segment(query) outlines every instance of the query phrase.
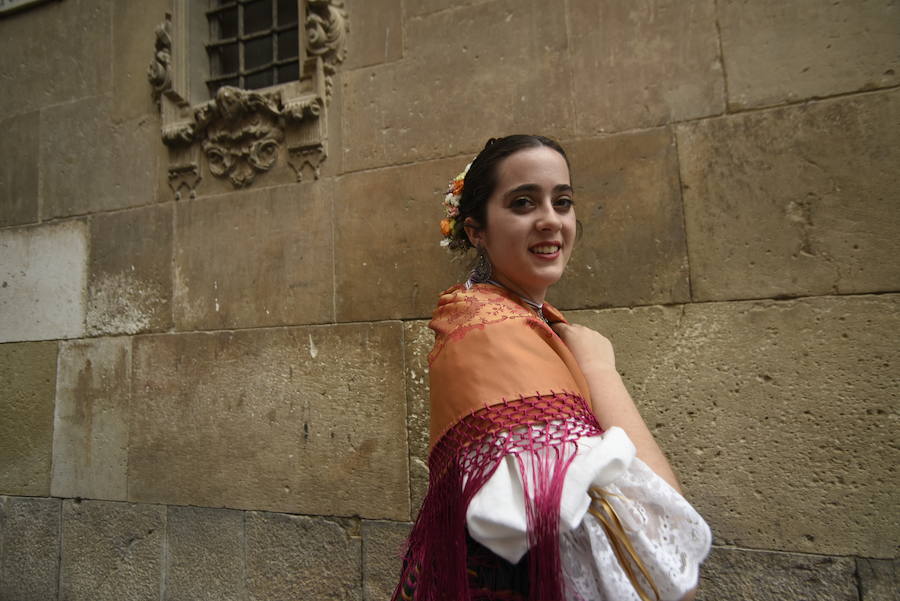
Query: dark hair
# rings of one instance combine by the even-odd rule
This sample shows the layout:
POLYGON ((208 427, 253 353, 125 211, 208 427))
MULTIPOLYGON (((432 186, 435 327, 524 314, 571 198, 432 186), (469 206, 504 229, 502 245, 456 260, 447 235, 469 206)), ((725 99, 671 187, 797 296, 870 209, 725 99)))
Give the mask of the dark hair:
POLYGON ((490 138, 482 150, 473 161, 465 177, 459 208, 459 213, 452 233, 451 248, 464 251, 473 246, 465 233, 464 224, 467 218, 471 218, 480 227, 486 227, 486 208, 488 200, 494 192, 497 182, 497 170, 500 162, 519 151, 545 146, 554 150, 561 155, 569 166, 568 158, 563 148, 555 141, 544 136, 516 134, 500 138, 490 138))

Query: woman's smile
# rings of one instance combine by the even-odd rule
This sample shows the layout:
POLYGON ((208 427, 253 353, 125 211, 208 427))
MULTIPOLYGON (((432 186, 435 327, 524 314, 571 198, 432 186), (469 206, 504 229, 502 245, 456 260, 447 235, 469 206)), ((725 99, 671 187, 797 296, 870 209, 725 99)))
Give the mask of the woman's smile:
POLYGON ((531 246, 529 250, 540 258, 540 259, 549 261, 557 259, 560 255, 560 251, 562 244, 559 242, 553 241, 555 242, 542 242, 531 246))

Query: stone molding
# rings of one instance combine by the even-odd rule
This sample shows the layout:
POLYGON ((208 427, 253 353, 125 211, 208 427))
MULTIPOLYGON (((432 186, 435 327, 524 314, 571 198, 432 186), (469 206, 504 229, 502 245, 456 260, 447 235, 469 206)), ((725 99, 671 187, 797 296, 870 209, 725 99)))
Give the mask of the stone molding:
POLYGON ((318 180, 321 165, 327 157, 327 106, 332 94, 333 78, 347 54, 346 40, 350 25, 343 0, 301 0, 300 22, 305 34, 300 50, 301 76, 299 80, 253 91, 226 86, 219 89, 214 99, 192 103, 191 90, 202 89, 199 63, 205 61, 204 51, 198 54, 197 32, 204 16, 187 0, 176 0, 174 9, 156 29, 154 56, 148 68, 148 79, 162 116, 162 140, 170 148, 168 174, 169 185, 178 200, 185 189, 193 198, 197 184, 202 181, 201 152, 211 175, 228 179, 235 188, 251 186, 258 175, 277 167, 280 156, 301 182, 307 166, 318 180))

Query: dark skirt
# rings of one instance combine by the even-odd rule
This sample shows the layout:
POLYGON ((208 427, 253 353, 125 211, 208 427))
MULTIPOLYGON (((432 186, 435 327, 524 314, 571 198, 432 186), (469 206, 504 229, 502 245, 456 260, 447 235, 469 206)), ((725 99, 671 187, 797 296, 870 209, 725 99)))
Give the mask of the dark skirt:
POLYGON ((475 601, 527 601, 529 594, 529 567, 527 554, 516 564, 512 564, 495 554, 467 535, 468 553, 467 566, 469 577, 470 600, 475 601))
MULTIPOLYGON (((528 553, 525 554, 518 564, 512 564, 495 554, 472 538, 467 534, 467 566, 470 601, 527 601, 529 594, 529 572, 528 553)), ((415 580, 411 577, 400 585, 400 599, 415 600, 415 580)), ((405 563, 403 573, 408 574, 405 563)))

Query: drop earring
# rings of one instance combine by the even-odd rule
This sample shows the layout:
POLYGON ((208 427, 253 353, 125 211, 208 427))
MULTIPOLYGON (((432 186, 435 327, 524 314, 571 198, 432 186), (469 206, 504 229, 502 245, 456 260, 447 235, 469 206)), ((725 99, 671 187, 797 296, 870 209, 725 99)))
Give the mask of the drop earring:
POLYGON ((466 289, 470 288, 477 283, 484 283, 490 281, 492 274, 492 266, 485 249, 480 245, 477 249, 478 253, 473 267, 466 282, 466 289))

